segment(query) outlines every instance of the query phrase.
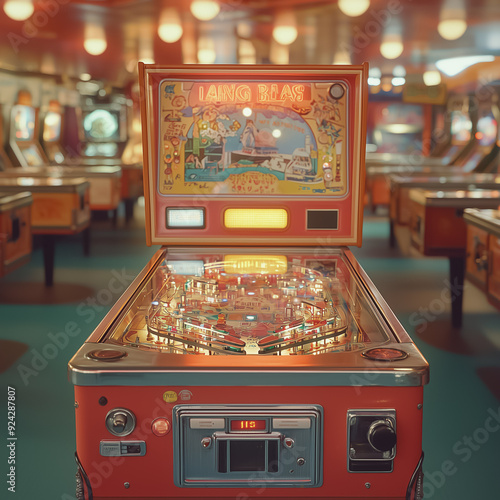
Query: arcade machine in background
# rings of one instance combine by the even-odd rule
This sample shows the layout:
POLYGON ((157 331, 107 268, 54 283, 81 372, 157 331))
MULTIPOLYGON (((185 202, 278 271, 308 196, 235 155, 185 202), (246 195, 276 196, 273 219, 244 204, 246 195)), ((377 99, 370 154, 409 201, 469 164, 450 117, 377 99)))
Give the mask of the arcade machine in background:
POLYGON ((466 208, 498 209, 500 202, 500 190, 491 190, 475 189, 467 191, 432 191, 421 189, 411 189, 409 193, 411 213, 410 218, 410 229, 412 249, 416 250, 419 255, 430 256, 440 256, 449 258, 451 291, 453 300, 451 300, 452 326, 456 328, 462 327, 462 315, 463 287, 465 271, 467 240, 466 224, 463 218, 463 213, 466 208))
POLYGON ((165 67, 140 64, 145 170, 147 243, 163 245, 72 359, 68 371, 75 388, 75 402, 79 498, 218 499, 257 498, 265 487, 265 497, 280 499, 349 499, 422 500, 422 426, 423 386, 428 380, 428 365, 346 245, 361 245, 365 132, 368 66, 208 66, 165 67), (100 481, 95 464, 121 459, 111 481, 100 481), (315 114, 315 105, 321 106, 322 121, 315 114))
POLYGON ((454 166, 462 168, 465 173, 486 173, 490 172, 494 173, 498 171, 499 161, 499 154, 500 148, 498 144, 500 139, 499 134, 499 130, 500 110, 498 106, 498 96, 495 92, 490 100, 486 101, 480 101, 477 106, 477 121, 476 130, 474 136, 475 140, 471 148, 470 148, 454 162, 454 166))
POLYGON ((0 172, 8 169, 12 167, 10 159, 5 150, 3 146, 5 135, 4 137, 3 118, 2 106, 0 104, 0 172))
POLYGON ((133 112, 128 104, 129 100, 123 97, 109 103, 104 103, 97 100, 92 102, 91 99, 81 110, 82 116, 80 122, 80 148, 81 160, 84 164, 93 165, 97 164, 102 165, 119 166, 122 170, 121 196, 125 203, 126 221, 132 217, 134 202, 143 195, 142 172, 142 152, 138 155, 137 146, 141 133, 139 116, 132 118, 133 112), (129 140, 132 139, 132 145, 128 148, 129 140))
POLYGON ((373 186, 370 192, 372 211, 378 204, 385 205, 390 204, 390 183, 389 176, 394 175, 402 175, 406 176, 417 175, 441 176, 463 174, 463 169, 457 165, 462 159, 466 157, 475 146, 475 128, 477 121, 476 117, 472 118, 473 112, 470 97, 465 97, 454 97, 449 99, 447 108, 450 119, 446 122, 446 127, 449 132, 447 140, 442 140, 441 157, 435 158, 408 156, 403 164, 398 165, 367 164, 367 186, 373 186))
POLYGON ((122 155, 122 199, 124 200, 126 221, 130 220, 133 216, 133 210, 135 202, 144 195, 143 178, 143 172, 142 133, 140 115, 140 111, 136 114, 131 111, 132 117, 130 124, 129 138, 122 155))
MULTIPOLYGON (((113 221, 116 223, 117 209, 120 202, 120 187, 121 170, 119 166, 104 166, 100 165, 90 166, 82 165, 78 159, 72 158, 65 149, 62 143, 62 137, 65 126, 63 112, 59 102, 51 100, 41 120, 41 129, 40 140, 47 156, 48 162, 53 166, 47 170, 51 176, 76 177, 86 177, 90 183, 90 206, 92 211, 113 211, 113 221)), ((32 169, 28 168, 28 172, 36 174, 32 169)), ((22 162, 22 167, 27 167, 22 162)))
MULTIPOLYGON (((59 178, 64 179, 79 178, 90 178, 90 192, 91 210, 112 210, 116 222, 116 214, 119 203, 119 180, 121 172, 118 167, 102 169, 98 168, 91 169, 68 166, 50 166, 48 160, 38 139, 39 131, 38 110, 31 106, 31 95, 25 91, 20 91, 18 98, 18 103, 12 107, 9 133, 8 150, 13 164, 19 166, 4 170, 2 175, 13 177, 59 178)), ((58 120, 58 114, 54 114, 49 121, 52 125, 53 130, 48 137, 57 137, 61 130, 61 124, 58 120)), ((56 140, 50 150, 58 159, 62 153, 56 140)))
POLYGON ((31 207, 33 200, 31 193, 26 191, 13 194, 5 193, 0 191, 0 278, 8 273, 13 271, 25 263, 29 261, 32 248, 31 221, 31 207))
POLYGON ((485 292, 489 302, 496 307, 500 309, 500 210, 488 210, 466 209, 464 212, 464 219, 467 225, 467 248, 466 277, 480 289, 485 292))
MULTIPOLYGON (((396 239, 400 242, 400 247, 405 250, 409 241, 407 230, 410 218, 410 210, 409 191, 413 188, 424 188, 430 190, 448 191, 453 190, 467 190, 475 188, 488 189, 496 189, 500 180, 500 175, 497 174, 500 148, 498 147, 499 133, 498 123, 499 111, 497 104, 497 97, 495 93, 493 99, 486 101, 481 101, 478 105, 477 114, 479 118, 477 122, 476 141, 467 154, 457 161, 464 173, 451 175, 411 176, 394 175, 389 177, 390 193, 390 245, 394 246, 396 239)), ((453 167, 453 172, 457 171, 453 167)))

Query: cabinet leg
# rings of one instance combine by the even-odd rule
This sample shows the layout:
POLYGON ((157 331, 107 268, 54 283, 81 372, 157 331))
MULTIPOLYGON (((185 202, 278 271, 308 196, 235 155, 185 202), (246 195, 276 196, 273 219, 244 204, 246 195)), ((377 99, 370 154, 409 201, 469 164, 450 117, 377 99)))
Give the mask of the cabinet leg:
POLYGON ((450 271, 450 292, 452 316, 452 326, 455 328, 461 328, 462 324, 462 320, 463 312, 462 314, 463 296, 465 268, 465 256, 459 257, 449 257, 450 271))
POLYGON ((54 266, 55 254, 55 242, 56 236, 54 235, 48 234, 43 236, 42 242, 43 252, 44 265, 45 281, 45 286, 50 287, 53 285, 54 266))

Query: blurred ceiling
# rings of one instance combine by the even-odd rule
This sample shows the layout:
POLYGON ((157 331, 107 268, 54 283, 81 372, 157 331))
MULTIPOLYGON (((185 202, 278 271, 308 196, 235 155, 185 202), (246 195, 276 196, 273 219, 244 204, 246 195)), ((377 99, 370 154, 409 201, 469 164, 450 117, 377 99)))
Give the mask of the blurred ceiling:
POLYGON ((467 30, 458 40, 444 40, 437 31, 440 10, 444 0, 372 0, 368 11, 358 17, 348 17, 340 11, 336 0, 219 0, 220 12, 212 21, 198 21, 190 12, 190 0, 34 0, 35 12, 26 21, 13 21, 0 9, 0 70, 58 75, 64 78, 78 78, 84 73, 118 87, 123 87, 136 79, 137 60, 146 53, 158 64, 180 64, 184 62, 196 62, 196 45, 200 37, 213 40, 216 54, 215 63, 238 63, 238 43, 245 39, 252 43, 256 63, 269 63, 273 58, 272 30, 278 11, 287 8, 293 10, 297 20, 298 38, 286 49, 289 64, 332 64, 337 55, 348 53, 353 64, 368 61, 372 67, 380 68, 383 74, 391 74, 395 65, 403 65, 408 73, 420 73, 430 64, 441 58, 468 55, 500 55, 500 0, 452 0, 463 2, 466 10, 467 30), (165 44, 158 36, 157 29, 162 9, 168 6, 178 8, 184 32, 180 41, 165 44), (99 56, 89 55, 83 47, 85 25, 91 23, 104 26, 108 48, 99 56), (396 60, 385 59, 380 52, 381 37, 390 30, 401 31, 405 50, 396 60))

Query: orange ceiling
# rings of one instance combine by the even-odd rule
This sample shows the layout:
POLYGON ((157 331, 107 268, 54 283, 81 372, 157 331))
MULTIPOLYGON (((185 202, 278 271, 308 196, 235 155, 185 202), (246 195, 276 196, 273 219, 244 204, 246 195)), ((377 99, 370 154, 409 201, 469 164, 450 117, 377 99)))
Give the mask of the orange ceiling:
POLYGON ((335 0, 220 0, 221 12, 212 22, 199 22, 189 13, 189 0, 35 0, 35 13, 29 20, 22 22, 12 21, 0 9, 0 69, 16 71, 38 72, 76 77, 85 72, 119 86, 123 86, 136 78, 135 71, 139 44, 148 39, 152 41, 156 63, 182 64, 181 42, 167 44, 161 41, 156 33, 158 18, 164 4, 180 8, 183 22, 197 36, 203 32, 218 39, 218 63, 236 63, 236 24, 243 21, 251 26, 250 39, 256 48, 258 63, 269 62, 270 42, 274 16, 280 8, 291 7, 297 13, 299 36, 290 47, 290 64, 331 64, 336 50, 341 46, 350 48, 352 63, 369 61, 371 65, 381 67, 384 73, 390 73, 395 64, 403 64, 409 73, 422 71, 426 64, 443 57, 476 53, 500 55, 500 2, 496 0, 467 0, 468 31, 455 42, 443 40, 437 32, 438 15, 442 0, 372 0, 370 10, 358 18, 348 18, 340 12, 335 0), (397 61, 384 60, 379 51, 381 36, 389 23, 399 23, 404 36, 405 50, 397 61), (109 48, 100 56, 91 56, 83 50, 83 33, 85 22, 97 21, 105 26, 109 48))

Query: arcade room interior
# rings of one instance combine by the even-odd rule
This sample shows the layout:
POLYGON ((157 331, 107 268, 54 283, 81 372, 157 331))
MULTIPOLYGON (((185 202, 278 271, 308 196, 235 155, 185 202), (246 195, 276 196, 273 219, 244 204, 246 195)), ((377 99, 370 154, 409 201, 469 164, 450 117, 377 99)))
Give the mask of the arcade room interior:
POLYGON ((180 499, 491 500, 499 499, 500 399, 500 1, 483 0, 0 0, 0 442, 1 498, 56 500, 180 499))

